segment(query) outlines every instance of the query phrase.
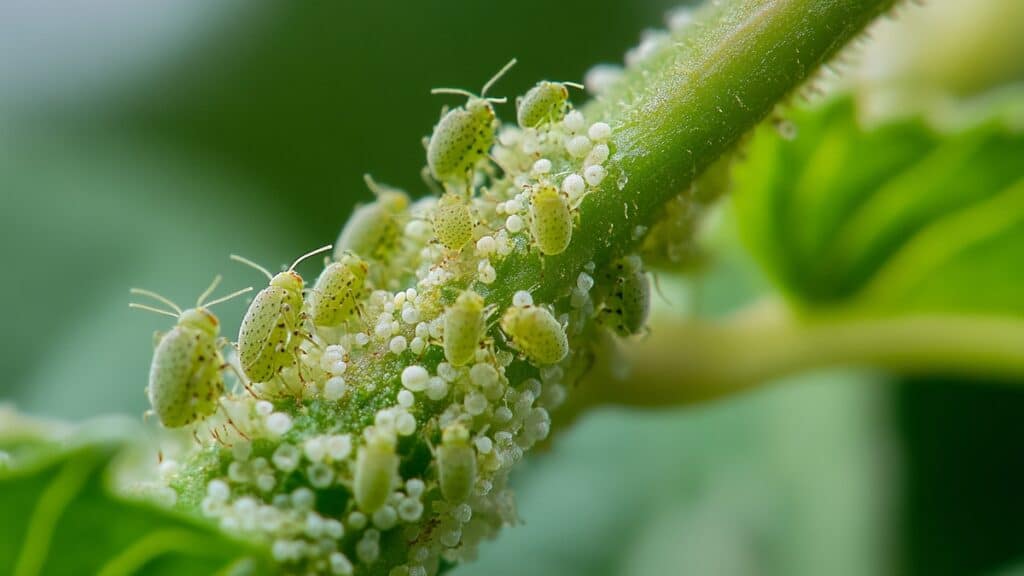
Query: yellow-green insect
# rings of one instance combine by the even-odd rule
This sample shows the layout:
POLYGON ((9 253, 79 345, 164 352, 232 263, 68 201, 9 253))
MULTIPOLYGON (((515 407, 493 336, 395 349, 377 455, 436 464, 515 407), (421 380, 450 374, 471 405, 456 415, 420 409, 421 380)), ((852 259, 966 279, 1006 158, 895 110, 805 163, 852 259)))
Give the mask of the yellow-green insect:
POLYGON ((468 364, 475 358, 475 354, 481 339, 484 335, 486 314, 484 299, 474 291, 468 290, 458 296, 455 302, 445 311, 444 328, 444 351, 447 361, 454 366, 462 366, 468 364))
POLYGON ((395 438, 382 433, 374 433, 367 438, 367 442, 358 452, 354 475, 353 490, 355 499, 359 509, 366 513, 372 513, 384 505, 391 492, 392 485, 398 473, 399 458, 395 452, 395 438))
POLYGON ((353 253, 345 252, 338 261, 330 264, 322 271, 309 295, 309 314, 315 326, 328 327, 338 326, 351 320, 359 313, 359 304, 365 295, 365 282, 369 267, 367 263, 353 253))
POLYGON ((559 121, 565 114, 569 95, 568 87, 583 89, 582 85, 576 83, 541 81, 532 88, 522 97, 517 100, 517 122, 521 128, 534 128, 546 123, 559 121))
POLYGON ((468 100, 464 107, 457 107, 445 113, 435 127, 427 145, 428 166, 433 177, 439 181, 447 183, 469 183, 471 174, 477 163, 486 157, 493 144, 497 122, 492 103, 505 103, 505 99, 486 98, 487 90, 517 62, 513 59, 507 64, 484 85, 479 96, 465 90, 446 88, 433 89, 431 94, 455 94, 467 96, 468 100))
POLYGON ((273 275, 260 265, 237 255, 230 255, 232 259, 259 270, 270 280, 268 287, 260 291, 253 300, 242 321, 238 338, 239 357, 242 369, 246 376, 254 382, 268 382, 285 368, 296 364, 300 346, 303 340, 310 337, 304 326, 305 316, 303 309, 303 278, 294 271, 295 266, 308 257, 330 250, 332 246, 328 245, 299 257, 286 271, 273 275))
POLYGON ((352 252, 362 257, 386 264, 399 249, 402 238, 404 224, 402 216, 409 203, 409 197, 403 192, 397 189, 379 185, 368 175, 364 175, 365 182, 377 198, 374 202, 357 207, 342 230, 335 245, 335 260, 341 260, 346 252, 352 252))
POLYGON ((451 250, 459 250, 472 240, 474 222, 467 202, 461 195, 450 192, 443 195, 439 201, 434 212, 433 223, 433 228, 438 241, 447 248, 451 250))
POLYGON ((563 359, 568 353, 569 347, 565 330, 551 312, 545 308, 531 305, 508 307, 499 324, 513 346, 534 363, 541 365, 555 364, 563 359))
POLYGON ((461 502, 470 496, 475 482, 477 470, 476 452, 469 442, 469 433, 462 424, 454 424, 445 428, 442 433, 442 442, 436 451, 437 471, 441 492, 445 499, 451 502, 461 502))
POLYGON ((573 225, 573 217, 570 211, 568 200, 555 186, 548 184, 543 184, 534 188, 530 201, 531 231, 537 247, 544 255, 556 255, 564 252, 569 245, 572 237, 573 225))
POLYGON ((131 289, 132 294, 150 297, 170 307, 171 311, 136 303, 128 306, 173 317, 178 320, 177 325, 167 333, 158 335, 146 390, 152 409, 164 427, 171 428, 182 427, 210 416, 216 411, 219 397, 224 393, 224 382, 221 372, 227 365, 219 351, 223 343, 219 338, 219 321, 207 308, 250 291, 251 286, 210 302, 203 303, 220 282, 218 275, 211 284, 199 297, 194 308, 183 310, 172 301, 154 292, 140 289, 131 289))
POLYGON ((621 336, 637 335, 644 329, 649 312, 651 288, 649 279, 638 256, 633 255, 616 260, 610 267, 606 278, 611 289, 599 312, 598 321, 621 336))

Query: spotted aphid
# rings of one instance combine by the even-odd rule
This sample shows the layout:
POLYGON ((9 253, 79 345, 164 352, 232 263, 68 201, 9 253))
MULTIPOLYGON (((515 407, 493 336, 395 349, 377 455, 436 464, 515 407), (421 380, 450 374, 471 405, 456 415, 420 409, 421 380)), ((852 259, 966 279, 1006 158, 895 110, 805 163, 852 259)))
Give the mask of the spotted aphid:
POLYGON ((351 253, 344 253, 339 260, 328 265, 322 271, 309 295, 308 312, 315 326, 328 327, 338 326, 351 320, 359 313, 359 304, 365 294, 365 282, 369 267, 365 261, 351 253))
POLYGON ((391 492, 393 483, 398 473, 399 459, 395 451, 395 438, 387 434, 375 431, 367 434, 366 443, 358 450, 353 482, 354 497, 360 510, 366 513, 372 513, 384 505, 391 492))
POLYGON ((242 369, 246 376, 254 382, 268 382, 285 368, 296 364, 300 343, 309 336, 304 327, 303 296, 303 279, 294 270, 295 266, 306 258, 329 250, 333 247, 328 245, 299 257, 285 272, 272 275, 263 267, 237 255, 231 255, 231 259, 235 260, 261 271, 270 281, 268 287, 260 291, 253 300, 242 321, 238 338, 239 355, 242 369))
POLYGON ((442 442, 436 451, 436 456, 438 479, 442 495, 450 502, 460 502, 469 497, 475 482, 477 470, 476 452, 469 442, 469 433, 462 424, 453 424, 445 428, 442 433, 442 442))
POLYGON ((555 364, 565 358, 569 350, 567 336, 565 330, 551 312, 545 308, 527 304, 523 306, 512 306, 507 309, 500 322, 501 327, 513 346, 530 360, 539 365, 555 364))
POLYGON ((493 144, 497 120, 492 104, 505 102, 505 99, 486 98, 487 90, 517 61, 513 59, 485 84, 479 96, 464 90, 445 88, 431 90, 433 94, 457 94, 466 96, 468 100, 465 106, 452 109, 445 113, 435 127, 427 145, 427 159, 431 175, 440 182, 469 184, 471 172, 480 161, 486 157, 493 144))
POLYGON ((445 310, 444 327, 444 351, 447 361, 454 366, 464 366, 473 360, 480 341, 484 334, 486 313, 484 299, 479 295, 471 290, 467 290, 458 296, 455 302, 445 310))
POLYGON ((651 288, 649 278, 643 268, 641 259, 634 255, 616 260, 611 266, 607 275, 607 281, 610 286, 610 291, 598 313, 598 321, 623 337, 638 334, 643 330, 649 313, 651 288))
POLYGON ((543 184, 536 187, 531 194, 530 200, 531 231, 537 247, 544 255, 555 255, 564 252, 571 241, 573 228, 573 218, 569 208, 568 199, 559 192, 557 188, 549 184, 543 184))
POLYGON ((564 116, 569 96, 568 87, 583 89, 582 84, 541 81, 532 88, 522 97, 517 100, 517 122, 521 128, 534 128, 550 122, 557 122, 564 116))
POLYGON ((207 309, 212 306, 253 290, 249 287, 205 304, 204 300, 210 295, 220 281, 219 275, 198 299, 195 307, 184 311, 172 301, 154 292, 133 288, 130 293, 150 297, 170 307, 174 312, 131 302, 130 307, 151 311, 177 318, 177 325, 167 333, 159 334, 151 366, 147 393, 152 409, 164 427, 171 428, 181 427, 206 418, 216 412, 218 398, 224 393, 224 382, 221 372, 227 365, 220 352, 218 318, 207 309))
POLYGON ((433 228, 438 241, 447 248, 451 250, 459 250, 472 240, 473 228, 473 220, 468 203, 461 195, 450 192, 442 196, 435 209, 433 219, 433 228))
POLYGON ((357 207, 342 230, 335 245, 335 260, 341 260, 345 253, 352 252, 364 258, 387 263, 392 255, 398 251, 402 239, 403 227, 402 215, 409 203, 409 198, 403 191, 377 184, 369 175, 364 175, 365 182, 376 197, 374 202, 357 207))

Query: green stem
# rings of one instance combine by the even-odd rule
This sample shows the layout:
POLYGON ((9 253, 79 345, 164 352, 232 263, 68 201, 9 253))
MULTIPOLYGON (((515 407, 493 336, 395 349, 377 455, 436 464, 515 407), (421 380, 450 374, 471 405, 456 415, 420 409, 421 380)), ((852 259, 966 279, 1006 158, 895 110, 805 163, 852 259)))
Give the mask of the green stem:
POLYGON ((490 301, 509 302, 514 291, 541 284, 534 294, 546 302, 566 293, 588 261, 599 265, 630 250, 637 240, 636 226, 648 226, 657 218, 664 203, 686 188, 700 172, 726 151, 876 17, 894 4, 895 0, 749 0, 706 4, 692 25, 646 61, 627 70, 626 76, 607 96, 583 108, 587 117, 607 119, 614 128, 609 174, 600 190, 586 198, 580 209, 580 222, 568 251, 542 260, 535 255, 516 255, 502 262, 490 301))
POLYGON ((722 322, 666 321, 655 325, 648 339, 622 345, 619 354, 605 353, 582 385, 587 387, 586 402, 650 406, 682 405, 705 401, 751 389, 779 377, 824 367, 870 367, 898 374, 942 373, 975 376, 1010 381, 1024 379, 1024 319, 961 315, 923 315, 888 317, 832 317, 798 321, 782 313, 760 311, 722 322))

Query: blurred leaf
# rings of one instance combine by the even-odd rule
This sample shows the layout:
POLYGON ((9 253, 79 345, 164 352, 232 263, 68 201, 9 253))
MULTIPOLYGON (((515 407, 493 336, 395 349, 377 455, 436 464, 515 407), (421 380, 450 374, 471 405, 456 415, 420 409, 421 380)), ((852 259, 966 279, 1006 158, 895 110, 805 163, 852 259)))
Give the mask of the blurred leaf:
POLYGON ((1024 268, 1011 265, 1024 251, 1024 134, 1013 130, 1002 117, 991 112, 986 119, 955 131, 940 132, 918 119, 899 120, 867 129, 860 127, 852 100, 843 98, 812 109, 795 110, 792 115, 797 137, 787 141, 768 125, 759 129, 750 143, 747 159, 736 168, 735 206, 744 240, 766 271, 791 299, 810 308, 852 304, 890 311, 1024 312, 1024 268))
MULTIPOLYGON (((128 500, 111 493, 108 484, 109 463, 124 445, 117 442, 95 442, 62 451, 53 443, 37 439, 34 443, 35 458, 19 457, 12 468, 0 471, 0 510, 4 511, 4 522, 0 529, 0 573, 20 576, 98 574, 107 576, 137 574, 266 574, 270 571, 253 550, 225 536, 208 526, 145 502, 128 500)), ((2 447, 16 450, 18 446, 5 443, 2 447)))

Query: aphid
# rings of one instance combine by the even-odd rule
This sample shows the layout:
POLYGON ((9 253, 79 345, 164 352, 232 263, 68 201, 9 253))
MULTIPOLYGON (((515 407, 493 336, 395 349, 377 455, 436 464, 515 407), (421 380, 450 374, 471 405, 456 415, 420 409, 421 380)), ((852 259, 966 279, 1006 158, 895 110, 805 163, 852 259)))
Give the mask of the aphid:
POLYGON ((359 450, 356 460, 353 488, 354 496, 359 509, 368 514, 378 510, 386 501, 391 492, 393 482, 398 472, 399 459, 395 452, 395 441, 393 437, 381 432, 376 432, 368 435, 366 444, 359 450))
POLYGON ((477 465, 475 449, 469 444, 469 433, 462 424, 454 424, 445 428, 442 433, 442 443, 437 449, 436 454, 438 478, 442 494, 447 501, 454 502, 460 502, 469 497, 475 482, 477 465))
POLYGON ((170 307, 174 312, 132 302, 129 306, 170 316, 178 320, 177 325, 167 333, 158 335, 146 391, 153 411, 166 428, 178 428, 208 417, 217 410, 217 399, 224 393, 224 382, 221 372, 227 365, 220 352, 219 325, 218 318, 207 309, 211 306, 224 302, 252 290, 251 286, 205 304, 205 300, 221 281, 219 275, 199 297, 194 308, 183 310, 172 301, 154 292, 133 288, 130 293, 150 297, 170 307))
POLYGON ((544 255, 555 255, 564 252, 571 242, 573 227, 573 220, 567 198, 560 193, 557 188, 549 184, 542 184, 535 188, 531 195, 530 211, 531 217, 531 231, 537 246, 544 255))
POLYGON ((500 322, 501 328, 510 340, 512 345, 533 362, 540 365, 554 364, 562 360, 568 353, 569 348, 565 330, 551 312, 545 308, 531 305, 521 307, 513 306, 507 309, 500 322))
POLYGON ((496 125, 496 118, 492 103, 505 103, 505 98, 486 98, 487 90, 517 62, 514 58, 507 64, 484 85, 479 96, 465 90, 446 88, 433 89, 431 94, 457 94, 466 96, 468 100, 464 107, 457 107, 444 114, 434 129, 427 146, 428 166, 433 177, 442 182, 468 183, 472 171, 479 162, 486 157, 494 141, 496 125))
POLYGON ((444 351, 447 361, 454 366, 462 366, 467 364, 475 358, 476 351, 485 329, 485 306, 484 299, 474 291, 468 290, 458 296, 454 304, 445 311, 444 328, 444 351))
POLYGON ((634 255, 617 260, 613 263, 607 276, 611 289, 599 312, 598 321, 607 326, 621 336, 637 335, 644 329, 650 308, 650 282, 639 257, 634 255))
POLYGON ((266 382, 296 362, 301 342, 310 337, 304 330, 303 294, 303 279, 294 270, 295 266, 308 257, 330 250, 332 246, 328 245, 301 256, 285 271, 274 275, 258 264, 237 255, 231 255, 231 259, 242 263, 261 271, 270 281, 269 286, 260 291, 253 300, 242 321, 238 338, 239 355, 242 369, 246 376, 254 382, 266 382))
POLYGON ((362 257, 386 263, 399 248, 402 237, 403 222, 401 216, 409 203, 409 197, 402 191, 380 185, 368 175, 364 175, 365 182, 376 197, 375 202, 357 207, 342 230, 335 245, 335 260, 341 260, 346 252, 352 252, 362 257))
POLYGON ((369 268, 368 264, 353 253, 348 252, 343 254, 338 261, 330 264, 322 271, 310 293, 308 311, 315 326, 331 327, 340 325, 353 319, 359 312, 359 304, 364 296, 365 281, 369 268))
POLYGON ((549 122, 557 122, 564 116, 569 95, 568 87, 584 89, 582 85, 576 83, 541 81, 532 88, 521 98, 517 99, 517 122, 521 128, 534 128, 549 122))
POLYGON ((434 212, 433 226, 435 234, 442 245, 451 250, 459 250, 472 239, 473 227, 473 221, 468 204, 460 195, 450 192, 442 196, 437 205, 434 212))

